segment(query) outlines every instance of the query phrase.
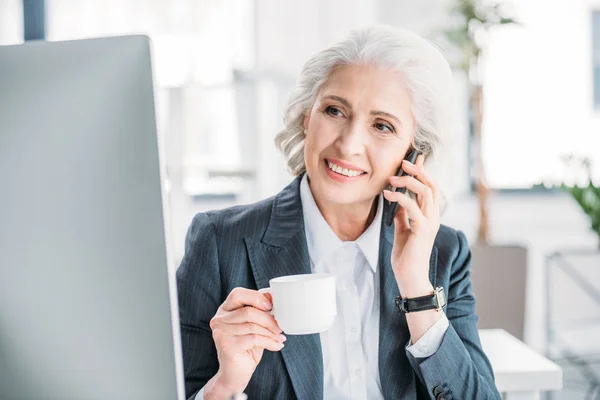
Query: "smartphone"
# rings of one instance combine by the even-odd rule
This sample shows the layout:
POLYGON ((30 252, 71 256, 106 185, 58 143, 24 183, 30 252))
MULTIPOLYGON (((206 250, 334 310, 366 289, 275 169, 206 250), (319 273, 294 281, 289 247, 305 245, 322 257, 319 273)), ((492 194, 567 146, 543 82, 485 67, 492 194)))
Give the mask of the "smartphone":
MULTIPOLYGON (((399 206, 397 202, 389 202, 391 208, 386 220, 387 226, 392 226, 398 207, 399 206)), ((412 147, 411 149, 406 155, 405 159, 414 164, 418 156, 418 155, 422 153, 412 147)), ((396 172, 396 176, 400 177, 408 174, 402 169, 402 163, 396 172)), ((397 191, 401 193, 406 193, 406 187, 398 188, 392 186, 390 190, 393 192, 397 191)))

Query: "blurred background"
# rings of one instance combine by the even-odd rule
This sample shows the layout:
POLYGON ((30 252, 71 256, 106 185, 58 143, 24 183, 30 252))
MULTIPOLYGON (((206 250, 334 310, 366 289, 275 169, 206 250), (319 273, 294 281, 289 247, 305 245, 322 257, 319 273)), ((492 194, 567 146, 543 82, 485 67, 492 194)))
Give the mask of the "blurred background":
POLYGON ((448 202, 442 222, 465 232, 473 248, 473 279, 481 328, 501 327, 552 358, 565 368, 565 390, 555 398, 579 398, 600 396, 600 161, 600 0, 522 0, 511 2, 443 0, 301 0, 0 0, 0 45, 20 44, 25 40, 62 40, 144 33, 152 39, 158 131, 167 168, 164 184, 169 217, 168 237, 173 260, 178 264, 183 255, 185 232, 195 212, 253 202, 275 194, 292 180, 272 140, 282 127, 283 110, 302 65, 314 53, 344 37, 352 29, 378 22, 410 29, 436 43, 453 64, 460 122, 448 143, 436 174, 448 202))

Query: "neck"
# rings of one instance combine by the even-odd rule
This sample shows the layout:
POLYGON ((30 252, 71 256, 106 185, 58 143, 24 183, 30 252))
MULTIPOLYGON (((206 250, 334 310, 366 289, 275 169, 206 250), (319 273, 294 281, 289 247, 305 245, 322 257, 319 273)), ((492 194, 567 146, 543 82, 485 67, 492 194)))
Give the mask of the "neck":
POLYGON ((330 227, 340 240, 345 241, 354 241, 360 237, 368 228, 374 219, 377 211, 378 199, 376 196, 373 200, 362 204, 350 204, 346 205, 332 204, 328 204, 315 198, 315 202, 319 210, 330 227))

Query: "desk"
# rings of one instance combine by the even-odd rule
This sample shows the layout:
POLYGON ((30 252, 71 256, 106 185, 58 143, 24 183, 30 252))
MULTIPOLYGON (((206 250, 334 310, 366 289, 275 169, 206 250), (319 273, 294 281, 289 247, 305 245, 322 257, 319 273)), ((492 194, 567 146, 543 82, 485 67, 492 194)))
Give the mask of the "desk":
POLYGON ((502 329, 486 329, 479 331, 482 346, 493 368, 497 387, 500 393, 504 394, 504 400, 530 400, 539 399, 541 391, 561 390, 562 386, 562 368, 502 329))

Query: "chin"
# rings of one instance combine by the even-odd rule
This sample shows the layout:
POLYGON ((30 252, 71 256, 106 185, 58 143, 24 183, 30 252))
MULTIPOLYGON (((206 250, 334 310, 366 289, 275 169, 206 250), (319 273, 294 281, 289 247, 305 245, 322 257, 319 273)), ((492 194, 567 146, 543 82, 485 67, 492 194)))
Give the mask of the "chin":
POLYGON ((338 191, 332 191, 326 194, 325 196, 328 202, 332 204, 343 205, 343 206, 356 204, 357 205, 363 203, 366 199, 360 197, 355 193, 347 193, 347 194, 342 191, 336 190, 338 191))
POLYGON ((376 192, 371 196, 365 195, 372 192, 372 188, 364 187, 367 185, 348 185, 340 184, 336 182, 328 181, 327 176, 326 179, 321 181, 319 185, 315 189, 319 191, 320 198, 331 204, 346 205, 359 204, 372 201, 377 194, 376 192))

